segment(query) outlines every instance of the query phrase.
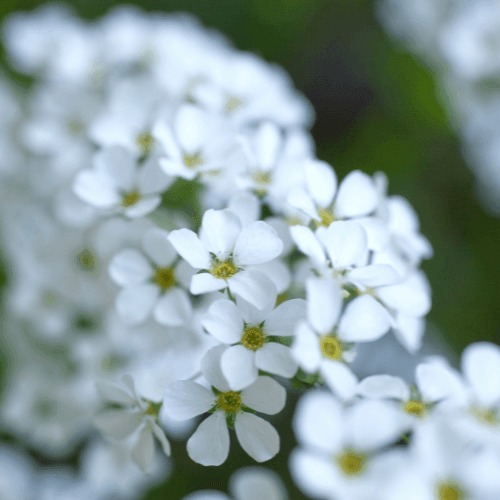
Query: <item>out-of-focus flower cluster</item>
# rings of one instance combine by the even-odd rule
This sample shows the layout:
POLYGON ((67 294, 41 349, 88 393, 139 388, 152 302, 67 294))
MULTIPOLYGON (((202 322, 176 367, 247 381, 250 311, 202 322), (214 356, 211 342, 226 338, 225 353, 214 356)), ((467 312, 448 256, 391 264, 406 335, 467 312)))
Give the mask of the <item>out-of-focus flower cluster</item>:
POLYGON ((443 0, 383 0, 378 5, 378 13, 384 27, 403 44, 405 48, 414 53, 426 63, 438 77, 439 93, 446 101, 452 124, 463 141, 465 158, 476 178, 479 198, 488 211, 500 216, 500 152, 499 148, 500 100, 500 3, 487 0, 461 0, 457 1, 443 0))
MULTIPOLYGON (((309 391, 300 403, 293 426, 301 446, 290 458, 291 473, 306 494, 337 499, 439 498, 496 498, 500 485, 492 472, 500 460, 498 410, 500 403, 500 355, 497 346, 476 343, 463 356, 463 376, 438 357, 417 366, 415 387, 399 377, 376 373, 360 381, 351 367, 360 344, 368 347, 386 335, 393 335, 407 352, 416 353, 421 346, 431 299, 430 287, 419 266, 433 252, 408 201, 388 194, 387 177, 354 171, 339 182, 332 166, 317 159, 308 129, 314 117, 309 103, 295 90, 283 70, 233 48, 220 34, 207 30, 188 16, 147 15, 130 8, 116 9, 94 24, 86 24, 59 6, 48 6, 31 13, 10 15, 5 24, 5 46, 14 69, 37 78, 26 95, 18 95, 5 78, 1 88, 3 133, 0 177, 0 215, 8 284, 5 294, 4 343, 10 359, 2 408, 3 429, 43 456, 65 459, 86 439, 78 476, 62 468, 43 471, 33 480, 33 465, 6 448, 5 498, 132 498, 167 475, 171 447, 167 436, 186 438, 189 457, 200 465, 223 465, 235 440, 254 461, 265 462, 280 453, 280 435, 262 415, 278 415, 285 407, 287 391, 309 391)), ((251 469, 234 480, 234 499, 281 499, 285 493, 273 477, 251 469)), ((223 493, 201 492, 191 498, 227 498, 223 493)), ((371 355, 383 355, 378 346, 371 355)))

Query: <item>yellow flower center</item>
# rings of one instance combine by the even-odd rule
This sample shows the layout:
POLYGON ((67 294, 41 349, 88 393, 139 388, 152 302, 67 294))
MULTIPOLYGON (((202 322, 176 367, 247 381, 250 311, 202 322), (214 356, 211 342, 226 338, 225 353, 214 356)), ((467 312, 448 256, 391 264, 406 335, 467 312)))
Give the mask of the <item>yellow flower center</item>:
POLYGON ((142 412, 146 415, 156 416, 156 411, 152 404, 153 403, 149 403, 148 407, 142 412))
POLYGON ((162 291, 165 291, 175 285, 176 282, 174 270, 171 268, 157 268, 153 277, 152 281, 159 286, 162 291))
POLYGON ((342 354, 342 348, 339 341, 336 337, 332 336, 326 336, 320 339, 320 344, 321 350, 323 355, 329 359, 336 360, 340 358, 342 354))
POLYGON ((191 154, 184 153, 183 157, 183 161, 186 167, 191 168, 195 168, 201 165, 203 162, 200 152, 195 152, 197 153, 191 154))
POLYGON ((140 199, 140 194, 136 191, 131 191, 133 192, 126 193, 123 195, 122 200, 122 206, 126 208, 127 208, 133 205, 140 199))
POLYGON ((460 487, 456 484, 452 482, 443 482, 438 485, 438 500, 460 500, 464 499, 464 494, 460 487))
POLYGON ((93 253, 88 249, 84 249, 76 255, 76 261, 77 265, 81 268, 81 270, 87 273, 94 273, 97 268, 97 262, 95 257, 93 253))
POLYGON ((141 149, 143 154, 146 155, 148 154, 154 142, 154 139, 152 135, 148 132, 143 132, 145 133, 138 134, 136 140, 137 144, 141 149))
POLYGON ((321 220, 322 221, 313 220, 317 227, 318 226, 323 226, 328 227, 331 223, 335 221, 336 219, 331 210, 327 209, 320 209, 322 210, 318 210, 318 214, 321 220))
POLYGON ((77 119, 71 119, 68 123, 67 125, 69 130, 71 134, 76 135, 80 135, 84 131, 84 127, 82 123, 77 119))
POLYGON ((241 398, 239 393, 234 391, 227 391, 219 394, 217 402, 223 411, 230 412, 236 412, 240 407, 242 403, 241 398))
POLYGON ((245 329, 241 342, 246 348, 250 350, 255 351, 260 348, 264 344, 265 340, 265 336, 260 327, 254 326, 250 326, 245 329))
POLYGON ((225 106, 225 111, 226 113, 230 113, 237 109, 238 108, 243 105, 243 101, 236 97, 231 95, 228 95, 226 99, 225 106))
POLYGON ((420 401, 414 400, 409 400, 404 406, 405 411, 408 413, 421 417, 426 413, 426 404, 420 401))
POLYGON ((500 423, 497 417, 496 412, 490 409, 484 408, 479 407, 473 404, 470 408, 470 413, 476 417, 480 421, 490 426, 495 426, 500 423))
POLYGON ((366 455, 365 455, 354 450, 346 450, 337 457, 337 462, 342 472, 347 475, 355 475, 360 474, 363 470, 365 466, 366 459, 366 455))
POLYGON ((219 262, 213 266, 211 272, 216 278, 226 280, 238 272, 237 268, 235 266, 231 260, 225 260, 227 261, 219 262))
POLYGON ((265 185, 267 185, 271 183, 271 177, 270 173, 265 171, 257 170, 252 175, 253 180, 258 184, 265 185))

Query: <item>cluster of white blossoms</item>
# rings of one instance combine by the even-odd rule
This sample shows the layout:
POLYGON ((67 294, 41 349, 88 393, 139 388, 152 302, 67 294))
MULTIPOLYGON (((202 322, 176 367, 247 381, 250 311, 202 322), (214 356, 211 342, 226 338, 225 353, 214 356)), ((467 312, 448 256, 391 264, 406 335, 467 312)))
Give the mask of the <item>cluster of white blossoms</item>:
MULTIPOLYGON (((293 87, 283 70, 233 48, 220 34, 205 29, 188 16, 147 15, 131 8, 118 8, 91 25, 80 20, 59 5, 48 5, 31 13, 13 14, 6 20, 4 45, 14 70, 37 78, 22 97, 5 79, 0 89, 1 115, 0 212, 7 284, 5 296, 3 340, 10 357, 2 406, 2 429, 42 455, 65 459, 86 439, 79 475, 53 468, 25 482, 31 467, 15 457, 2 498, 135 498, 172 469, 169 437, 186 440, 190 459, 207 467, 224 464, 232 447, 240 446, 256 463, 270 460, 280 452, 280 436, 268 418, 278 421, 289 391, 305 391, 293 424, 301 447, 290 457, 291 474, 304 492, 327 499, 493 499, 499 496, 500 438, 500 348, 489 344, 472 344, 463 355, 463 374, 454 371, 443 358, 423 359, 416 372, 416 383, 378 372, 361 381, 350 367, 360 344, 368 345, 391 334, 412 355, 420 349, 431 301, 429 284, 419 265, 433 254, 410 204, 400 196, 389 195, 386 176, 353 171, 339 182, 332 166, 316 158, 309 130, 314 115, 309 104, 293 87)), ((285 491, 252 472, 234 482, 235 499, 282 499, 285 491)), ((227 498, 223 493, 201 492, 187 498, 227 498)))

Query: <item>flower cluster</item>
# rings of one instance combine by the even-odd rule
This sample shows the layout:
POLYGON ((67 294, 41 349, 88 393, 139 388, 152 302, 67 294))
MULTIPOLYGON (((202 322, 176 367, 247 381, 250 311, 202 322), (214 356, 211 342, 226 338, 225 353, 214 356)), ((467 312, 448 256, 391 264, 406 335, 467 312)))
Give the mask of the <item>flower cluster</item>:
MULTIPOLYGON (((4 337, 14 355, 1 417, 7 427, 42 453, 64 458, 97 429, 107 438, 88 460, 102 465, 83 474, 86 481, 47 482, 43 494, 100 498, 125 497, 165 475, 164 457, 172 453, 167 435, 188 436, 187 452, 193 461, 206 466, 222 465, 228 457, 233 429, 240 447, 256 462, 268 461, 280 452, 280 436, 265 415, 279 415, 285 406, 287 391, 313 389, 301 400, 294 426, 303 448, 293 454, 290 466, 300 488, 325 498, 368 499, 407 498, 404 479, 426 499, 438 487, 440 500, 500 491, 495 479, 478 481, 475 474, 461 475, 464 467, 497 466, 500 353, 490 344, 472 345, 464 355, 462 377, 441 360, 428 360, 417 368, 417 387, 387 374, 375 374, 361 381, 351 368, 359 343, 368 346, 390 332, 410 354, 420 350, 432 293, 419 263, 433 254, 430 243, 420 234, 417 216, 405 198, 389 195, 385 174, 352 171, 340 183, 332 166, 316 158, 309 130, 313 114, 309 103, 292 87, 286 73, 255 56, 236 51, 222 36, 208 31, 188 16, 150 16, 129 8, 115 9, 94 25, 84 23, 59 6, 48 5, 33 13, 12 15, 6 22, 5 45, 15 69, 38 78, 23 104, 4 83, 0 94, 10 110, 0 118, 9 140, 8 165, 0 171, 0 209, 5 253, 12 271, 6 295, 8 310, 4 337), (153 473, 146 480, 126 471, 135 467, 153 473), (452 452, 450 447, 460 447, 452 462, 435 458, 452 452), (194 431, 193 418, 204 416, 194 431), (122 461, 105 459, 114 452, 122 461)), ((265 498, 282 498, 283 491, 254 476, 247 487, 269 489, 265 498)))

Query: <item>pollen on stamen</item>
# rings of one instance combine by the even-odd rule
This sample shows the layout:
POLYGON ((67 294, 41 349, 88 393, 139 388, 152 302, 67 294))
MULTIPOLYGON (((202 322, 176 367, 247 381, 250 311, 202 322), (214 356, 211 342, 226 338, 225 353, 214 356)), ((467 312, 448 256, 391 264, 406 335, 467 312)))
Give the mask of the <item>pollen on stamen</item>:
POLYGON ((188 168, 195 168, 203 164, 203 160, 201 156, 200 152, 197 152, 193 154, 184 153, 183 157, 183 161, 184 165, 188 168))
POLYGON ((437 494, 438 492, 437 498, 440 500, 462 500, 465 498, 464 493, 460 487, 456 484, 452 482, 441 482, 437 488, 437 494))
POLYGON ((154 276, 152 279, 153 282, 159 286, 162 291, 165 291, 170 288, 174 286, 176 282, 174 270, 171 268, 157 268, 154 276))
POLYGON ((342 355, 343 350, 341 346, 340 341, 334 336, 326 336, 320 339, 320 343, 321 351, 324 356, 330 359, 334 360, 338 360, 342 355))
POLYGON ((260 170, 256 170, 252 175, 252 179, 258 184, 263 185, 269 185, 271 182, 271 177, 270 173, 265 171, 260 170))
POLYGON ((497 416, 495 412, 490 409, 480 407, 475 405, 472 405, 469 410, 471 414, 475 417, 481 422, 490 426, 496 426, 500 423, 497 416))
POLYGON ((131 191, 133 192, 126 193, 123 195, 122 200, 122 207, 127 208, 135 204, 140 198, 140 194, 136 191, 131 191))
POLYGON ((340 454, 336 458, 337 463, 341 471, 346 475, 351 476, 361 474, 364 470, 367 456, 362 453, 358 452, 354 450, 345 450, 340 454))
POLYGON ((93 253, 89 249, 85 248, 77 254, 75 259, 77 265, 83 272, 91 274, 97 270, 97 261, 93 253))
POLYGON ((220 393, 218 397, 217 402, 222 410, 226 412, 236 412, 240 407, 242 403, 241 398, 239 392, 231 391, 220 393))
POLYGON ((213 266, 211 270, 212 275, 218 279, 222 279, 226 280, 232 276, 237 273, 237 269, 233 262, 229 260, 225 260, 227 261, 219 262, 213 266))
POLYGON ((426 413, 427 408, 425 403, 422 402, 417 400, 410 400, 405 403, 404 408, 406 412, 414 415, 420 417, 424 416, 426 413))
POLYGON ((148 132, 143 132, 145 133, 138 134, 136 140, 137 143, 141 150, 144 155, 148 154, 154 142, 154 139, 152 135, 148 132))
POLYGON ((241 340, 242 345, 250 350, 255 351, 262 347, 265 342, 265 336, 261 328, 257 326, 248 326, 245 330, 241 340))
POLYGON ((243 101, 235 96, 229 95, 226 97, 225 108, 225 112, 229 114, 230 113, 231 113, 243 105, 243 101))
POLYGON ((320 209, 322 210, 318 210, 318 216, 319 216, 321 220, 320 221, 314 220, 312 221, 317 225, 315 226, 320 226, 329 227, 330 224, 336 220, 336 219, 331 210, 329 209, 320 209))

